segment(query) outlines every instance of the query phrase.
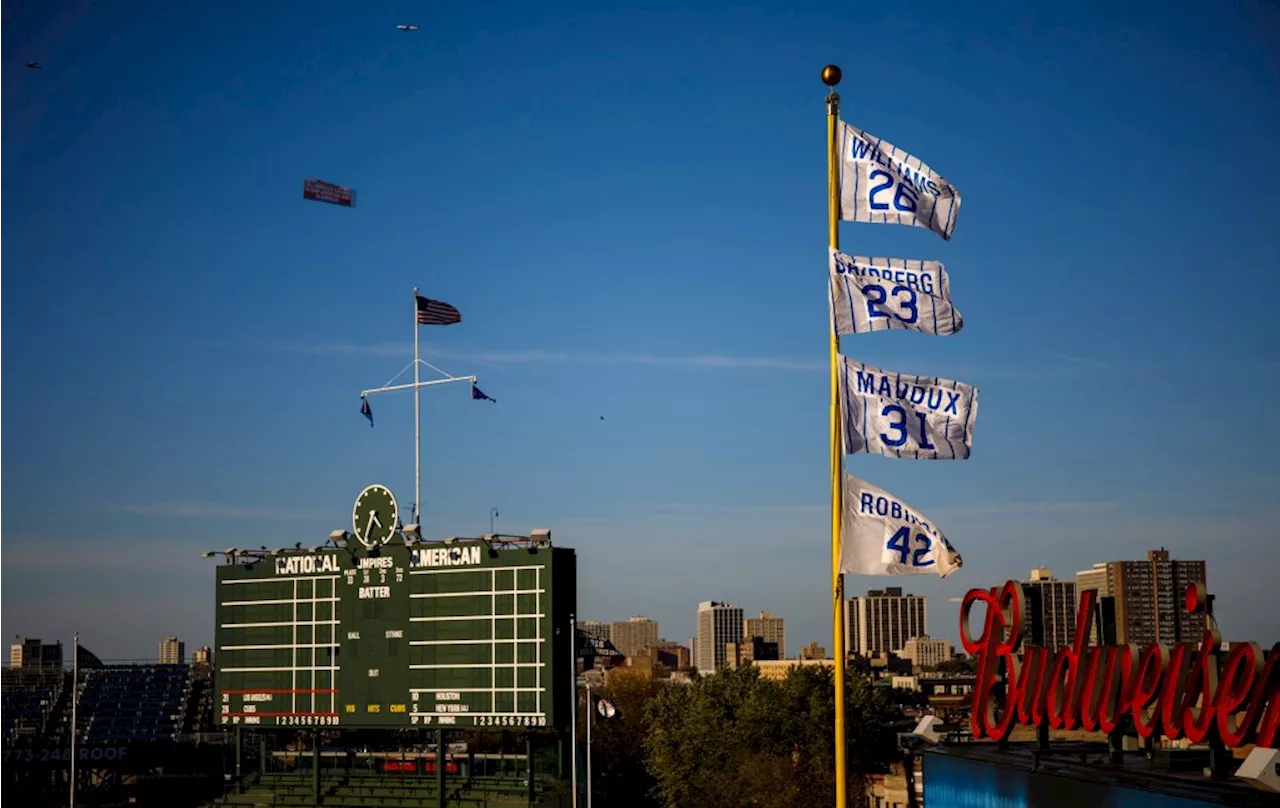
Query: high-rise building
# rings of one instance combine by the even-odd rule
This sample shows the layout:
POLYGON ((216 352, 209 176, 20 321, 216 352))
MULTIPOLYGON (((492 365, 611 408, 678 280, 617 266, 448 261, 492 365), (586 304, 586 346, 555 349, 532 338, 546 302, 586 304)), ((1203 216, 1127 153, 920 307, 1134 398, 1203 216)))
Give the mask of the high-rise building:
POLYGON ((654 664, 661 664, 673 670, 692 666, 690 649, 675 642, 660 640, 656 643, 641 650, 635 658, 638 659, 647 657, 654 664))
POLYGON ((36 638, 24 638, 10 645, 10 667, 19 668, 61 668, 63 663, 62 646, 60 641, 49 645, 36 638))
POLYGON ((579 631, 588 636, 601 640, 611 641, 611 624, 599 621, 584 620, 577 624, 579 631))
MULTIPOLYGON (((1077 605, 1079 597, 1084 591, 1093 590, 1097 592, 1097 602, 1101 603, 1101 598, 1112 596, 1109 581, 1107 562, 1095 563, 1089 570, 1084 570, 1076 572, 1076 589, 1077 605)), ((1089 642, 1094 645, 1102 644, 1099 622, 1096 618, 1091 625, 1089 642)))
POLYGON ((697 620, 698 630, 696 666, 699 672, 706 675, 726 667, 726 644, 731 643, 741 643, 744 623, 743 608, 726 603, 713 601, 699 602, 697 620))
POLYGON ((826 649, 815 641, 813 641, 801 649, 800 656, 800 660, 822 660, 826 658, 826 649))
POLYGON ((658 643, 658 623, 642 615, 632 617, 627 621, 615 622, 611 624, 610 639, 615 648, 626 657, 631 657, 640 654, 644 648, 658 643))
POLYGON ((191 660, 193 664, 210 664, 212 661, 212 650, 207 646, 202 646, 193 652, 191 660))
POLYGON ((909 594, 903 595, 901 587, 888 587, 884 590, 870 590, 867 595, 850 598, 844 605, 846 625, 846 652, 868 657, 883 653, 899 653, 909 639, 927 635, 926 597, 909 594))
POLYGON ((1193 583, 1206 583, 1206 566, 1203 560, 1171 560, 1166 549, 1148 551, 1146 560, 1109 562, 1094 564, 1091 569, 1077 572, 1077 590, 1081 592, 1090 589, 1097 590, 1099 598, 1110 595, 1115 600, 1116 642, 1123 644, 1133 644, 1142 648, 1154 642, 1171 644, 1182 641, 1198 642, 1205 627, 1204 614, 1192 614, 1186 611, 1184 597, 1187 586, 1193 583))
POLYGON ((774 617, 768 612, 761 611, 759 618, 747 618, 744 622, 743 636, 745 643, 750 643, 752 638, 760 638, 763 642, 776 644, 776 656, 767 658, 781 659, 785 658, 786 649, 785 638, 785 619, 781 617, 774 617))
POLYGON ((953 647, 947 641, 926 636, 919 636, 906 641, 900 653, 901 658, 910 660, 914 666, 925 667, 935 667, 952 658, 953 654, 953 647))
POLYGON ((1023 617, 1023 642, 1031 642, 1032 615, 1030 611, 1033 593, 1038 592, 1043 633, 1043 646, 1053 650, 1065 645, 1071 645, 1074 640, 1076 609, 1076 583, 1068 581, 1060 581, 1053 578, 1050 569, 1043 567, 1031 569, 1030 580, 1021 583, 1028 602, 1028 612, 1023 617))
POLYGON ((185 660, 185 643, 179 641, 177 637, 173 635, 168 635, 159 643, 159 664, 183 664, 185 660))

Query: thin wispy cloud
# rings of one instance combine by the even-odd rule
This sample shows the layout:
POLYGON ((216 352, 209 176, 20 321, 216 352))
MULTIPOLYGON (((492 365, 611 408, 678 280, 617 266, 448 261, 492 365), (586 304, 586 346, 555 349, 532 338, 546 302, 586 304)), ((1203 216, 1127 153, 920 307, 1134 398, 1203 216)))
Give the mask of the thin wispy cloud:
MULTIPOLYGON (((808 371, 822 370, 827 366, 824 361, 781 357, 708 354, 671 355, 645 354, 606 354, 561 352, 536 349, 455 351, 432 348, 422 352, 429 357, 495 364, 517 365, 540 364, 623 364, 678 368, 749 370, 785 370, 808 371)), ((362 356, 412 356, 411 346, 400 344, 317 343, 291 346, 296 351, 316 354, 362 356)))
POLYGON ((314 513, 263 508, 249 508, 206 503, 126 503, 108 506, 111 510, 140 516, 175 518, 231 518, 304 520, 316 518, 314 513))
POLYGON ((938 513, 993 516, 1035 514, 1086 514, 1113 511, 1117 506, 1116 502, 1106 501, 1076 500, 1054 501, 987 503, 930 509, 938 513))
MULTIPOLYGON (((135 538, 127 546, 116 542, 85 542, 69 537, 60 546, 72 553, 80 569, 133 571, 162 569, 191 571, 198 568, 199 551, 195 548, 158 538, 139 541, 135 538)), ((8 572, 66 572, 66 558, 63 553, 49 553, 46 539, 34 539, 22 536, 7 542, 4 562, 8 572)))
POLYGON ((1068 363, 1088 368, 1102 368, 1106 367, 1106 363, 1096 359, 1063 353, 1059 353, 1055 355, 1060 359, 1068 363))

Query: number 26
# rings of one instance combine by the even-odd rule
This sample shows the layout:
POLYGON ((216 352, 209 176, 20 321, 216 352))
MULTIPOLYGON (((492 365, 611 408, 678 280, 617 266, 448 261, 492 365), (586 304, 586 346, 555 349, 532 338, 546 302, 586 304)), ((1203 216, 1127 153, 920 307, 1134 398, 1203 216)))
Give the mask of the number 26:
POLYGON ((862 293, 868 297, 867 308, 869 319, 886 318, 892 316, 904 323, 909 324, 915 323, 918 318, 917 297, 915 292, 906 286, 898 285, 892 287, 892 292, 886 293, 885 287, 877 284, 869 284, 861 288, 862 293), (894 301, 899 307, 901 313, 891 314, 876 307, 886 304, 889 294, 893 295, 894 301), (905 292, 907 296, 905 300, 898 296, 905 292), (907 312, 906 316, 901 312, 907 312))
MULTIPOLYGON (((890 173, 877 169, 869 173, 869 179, 873 182, 878 179, 883 180, 880 184, 872 186, 868 194, 869 203, 872 210, 890 210, 890 203, 878 201, 876 196, 882 191, 886 191, 895 186, 895 179, 890 173)), ((892 205, 897 211, 909 213, 916 213, 917 207, 915 190, 909 184, 900 182, 896 186, 892 200, 892 205)))

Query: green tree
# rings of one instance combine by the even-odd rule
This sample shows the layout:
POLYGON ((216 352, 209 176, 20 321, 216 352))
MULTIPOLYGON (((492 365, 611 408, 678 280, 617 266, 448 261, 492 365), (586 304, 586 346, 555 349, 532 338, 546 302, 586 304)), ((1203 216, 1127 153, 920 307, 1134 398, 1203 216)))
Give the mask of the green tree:
MULTIPOLYGON (((782 682, 761 679, 753 666, 701 678, 687 686, 671 686, 652 701, 647 718, 649 728, 644 741, 645 760, 661 804, 669 808, 744 808, 749 805, 782 808, 829 804, 834 801, 834 690, 831 670, 810 666, 798 667, 782 682)), ((897 755, 895 733, 903 718, 893 690, 875 687, 867 677, 852 673, 847 684, 846 729, 851 793, 857 793, 867 773, 880 770, 897 755)))
MULTIPOLYGON (((646 720, 649 705, 666 686, 663 681, 629 669, 617 669, 610 674, 608 684, 595 694, 611 700, 619 711, 615 719, 605 720, 595 713, 592 731, 592 770, 593 799, 597 804, 625 808, 655 808, 658 804, 653 797, 655 782, 645 765, 643 745, 649 726, 646 720)), ((585 725, 578 730, 585 733, 585 725)))

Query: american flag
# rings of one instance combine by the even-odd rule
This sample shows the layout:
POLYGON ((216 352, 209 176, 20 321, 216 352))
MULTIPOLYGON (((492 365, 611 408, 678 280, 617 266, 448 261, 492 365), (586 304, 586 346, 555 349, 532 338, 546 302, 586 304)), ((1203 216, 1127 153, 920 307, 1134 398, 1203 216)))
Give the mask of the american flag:
POLYGON ((458 310, 449 304, 420 296, 416 296, 417 320, 418 325, 447 325, 461 322, 461 316, 458 310))

